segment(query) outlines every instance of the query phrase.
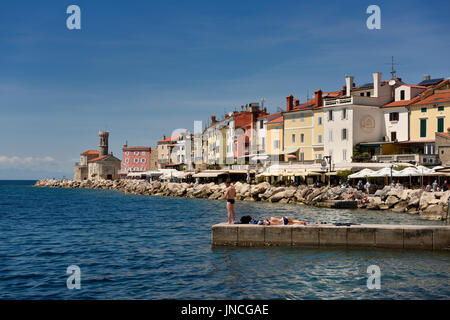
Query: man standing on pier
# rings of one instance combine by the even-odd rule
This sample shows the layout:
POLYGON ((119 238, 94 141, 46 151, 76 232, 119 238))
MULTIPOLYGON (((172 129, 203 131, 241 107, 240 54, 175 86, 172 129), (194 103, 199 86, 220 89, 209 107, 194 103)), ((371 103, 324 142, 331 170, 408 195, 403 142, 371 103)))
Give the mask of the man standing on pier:
POLYGON ((232 186, 228 180, 226 183, 226 189, 225 198, 227 202, 227 203, 228 223, 231 224, 235 222, 235 212, 234 205, 236 193, 236 191, 233 185, 232 186), (233 220, 231 220, 231 212, 233 215, 233 220))

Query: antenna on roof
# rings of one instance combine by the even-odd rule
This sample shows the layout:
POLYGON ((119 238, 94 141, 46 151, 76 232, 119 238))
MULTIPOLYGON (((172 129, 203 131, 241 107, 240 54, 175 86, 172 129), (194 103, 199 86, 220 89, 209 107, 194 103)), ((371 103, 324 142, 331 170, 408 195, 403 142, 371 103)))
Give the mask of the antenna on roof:
POLYGON ((264 109, 264 104, 266 100, 267 99, 263 98, 261 100, 261 109, 264 109))
POLYGON ((392 76, 392 79, 396 78, 396 70, 394 68, 395 65, 398 65, 398 63, 394 63, 394 56, 392 56, 391 61, 392 62, 388 64, 391 64, 391 72, 390 72, 392 76))

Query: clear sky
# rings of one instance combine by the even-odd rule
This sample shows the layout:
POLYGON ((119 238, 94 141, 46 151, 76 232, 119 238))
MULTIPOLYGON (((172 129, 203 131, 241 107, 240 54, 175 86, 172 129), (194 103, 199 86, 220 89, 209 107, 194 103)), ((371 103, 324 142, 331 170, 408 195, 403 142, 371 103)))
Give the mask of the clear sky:
POLYGON ((0 5, 0 179, 18 179, 73 176, 73 165, 83 150, 98 148, 98 130, 110 130, 110 150, 121 158, 121 144, 154 146, 164 133, 167 137, 176 128, 193 129, 193 120, 208 120, 212 113, 219 117, 243 104, 264 100, 270 112, 285 106, 285 97, 290 94, 304 102, 308 91, 312 97, 314 90, 339 90, 343 84, 345 75, 354 75, 356 85, 371 82, 371 72, 383 71, 383 79, 389 78, 391 55, 395 56, 397 75, 408 83, 419 83, 424 74, 430 74, 432 78, 448 77, 450 69, 450 1, 274 1, 217 1, 137 1, 63 0, 45 1, 1 0, 0 5), (68 30, 66 26, 66 8, 74 3, 81 8, 81 30, 68 30), (381 30, 368 30, 366 9, 371 3, 381 7, 381 30))

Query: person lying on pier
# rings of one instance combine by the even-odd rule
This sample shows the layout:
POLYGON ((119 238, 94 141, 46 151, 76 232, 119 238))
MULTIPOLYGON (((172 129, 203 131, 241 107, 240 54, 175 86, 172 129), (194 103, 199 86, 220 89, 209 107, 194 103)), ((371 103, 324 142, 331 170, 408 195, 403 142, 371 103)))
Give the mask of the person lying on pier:
POLYGON ((357 201, 358 207, 363 208, 367 206, 368 204, 368 200, 367 196, 364 196, 363 198, 359 200, 358 198, 357 201))
POLYGON ((270 224, 273 225, 292 225, 296 224, 305 225, 308 223, 299 220, 295 220, 286 216, 285 216, 281 218, 271 217, 270 220, 270 224))

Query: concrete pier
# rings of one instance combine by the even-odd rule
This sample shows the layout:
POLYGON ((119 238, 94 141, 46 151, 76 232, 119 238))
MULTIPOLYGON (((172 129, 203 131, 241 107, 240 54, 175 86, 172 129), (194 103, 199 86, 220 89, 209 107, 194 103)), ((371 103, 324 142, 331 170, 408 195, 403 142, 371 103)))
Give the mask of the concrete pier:
POLYGON ((212 226, 212 246, 238 246, 243 247, 266 246, 301 247, 354 247, 377 248, 415 249, 430 250, 450 250, 450 226, 399 225, 366 224, 346 226, 337 226, 330 224, 311 224, 306 226, 298 225, 275 225, 269 226, 245 224, 230 225, 225 222, 212 226))

